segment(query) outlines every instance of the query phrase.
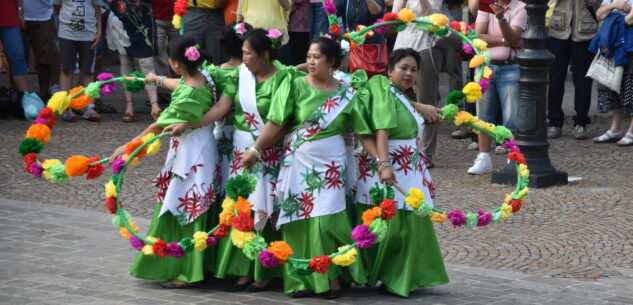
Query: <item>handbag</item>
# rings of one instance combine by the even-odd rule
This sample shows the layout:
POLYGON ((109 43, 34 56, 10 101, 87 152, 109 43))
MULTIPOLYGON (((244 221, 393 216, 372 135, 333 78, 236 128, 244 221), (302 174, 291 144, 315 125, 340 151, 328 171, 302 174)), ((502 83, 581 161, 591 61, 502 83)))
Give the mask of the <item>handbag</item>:
POLYGON ((363 44, 353 49, 350 53, 350 71, 353 72, 360 69, 364 70, 367 74, 368 78, 378 74, 385 75, 387 71, 388 55, 386 44, 363 44))
POLYGON ((622 66, 615 66, 615 58, 607 58, 603 56, 598 52, 592 62, 585 77, 589 77, 619 94, 621 87, 624 69, 622 66))

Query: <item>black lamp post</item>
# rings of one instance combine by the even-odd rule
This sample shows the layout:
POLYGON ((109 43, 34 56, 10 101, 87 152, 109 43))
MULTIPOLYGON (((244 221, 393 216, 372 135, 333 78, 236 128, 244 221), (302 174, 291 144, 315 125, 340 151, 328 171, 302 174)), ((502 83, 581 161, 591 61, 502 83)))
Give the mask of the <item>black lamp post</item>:
MULTIPOLYGON (((566 172, 558 171, 552 166, 548 155, 549 145, 546 134, 546 112, 547 90, 549 82, 549 66, 555 57, 546 49, 548 36, 545 26, 545 14, 548 0, 525 0, 528 17, 527 27, 523 35, 523 39, 525 48, 516 56, 520 67, 520 84, 517 125, 518 133, 516 141, 526 159, 530 172, 530 187, 541 188, 566 184, 568 176, 566 172)), ((514 164, 510 163, 502 170, 492 173, 492 183, 501 184, 516 184, 516 172, 514 164)))

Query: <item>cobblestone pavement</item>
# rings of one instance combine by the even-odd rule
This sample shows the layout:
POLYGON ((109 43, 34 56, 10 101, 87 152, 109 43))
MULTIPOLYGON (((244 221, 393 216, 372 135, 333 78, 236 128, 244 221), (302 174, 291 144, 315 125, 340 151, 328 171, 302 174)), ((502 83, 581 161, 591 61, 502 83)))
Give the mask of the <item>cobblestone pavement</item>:
MULTIPOLYGON (((283 295, 280 289, 259 293, 223 293, 226 283, 218 282, 207 282, 201 288, 182 290, 164 290, 154 282, 131 278, 126 272, 136 252, 114 232, 114 228, 110 224, 110 216, 104 213, 61 206, 0 198, 0 304, 101 304, 105 305, 134 304, 321 304, 329 301, 322 298, 296 300, 283 295)), ((346 304, 569 304, 633 304, 633 269, 618 268, 623 274, 614 278, 588 279, 566 279, 534 275, 528 273, 480 268, 461 264, 447 263, 451 283, 440 287, 416 290, 408 299, 378 294, 377 289, 361 287, 351 288, 336 302, 346 304)), ((141 226, 148 227, 148 219, 135 217, 141 226)))
MULTIPOLYGON (((608 289, 602 285, 616 285, 633 274, 633 231, 630 194, 633 150, 629 147, 620 148, 612 144, 595 145, 590 140, 578 141, 571 138, 571 126, 565 125, 563 138, 551 140, 550 157, 556 167, 583 179, 570 185, 545 189, 533 189, 522 210, 501 225, 473 229, 453 228, 449 225, 436 225, 436 231, 451 273, 452 285, 423 291, 416 295, 422 301, 437 295, 431 302, 447 302, 453 298, 482 303, 490 301, 487 297, 511 294, 518 288, 527 295, 553 294, 566 301, 569 287, 579 285, 579 296, 602 296, 608 289), (524 287, 506 283, 507 275, 516 276, 511 283, 533 283, 536 286, 524 287), (481 298, 475 296, 483 290, 481 298)), ((24 173, 17 147, 28 126, 28 122, 0 119, 0 197, 18 201, 8 201, 19 209, 23 201, 40 203, 33 210, 12 212, 10 204, 0 212, 3 248, 0 292, 15 285, 7 278, 34 259, 33 265, 27 268, 35 283, 44 274, 56 281, 50 284, 69 285, 69 277, 81 272, 101 274, 93 267, 73 271, 70 265, 74 263, 72 253, 84 253, 75 247, 66 255, 64 247, 46 245, 38 257, 20 256, 30 244, 54 241, 38 235, 69 234, 92 244, 81 258, 94 252, 97 266, 108 269, 112 282, 124 285, 131 291, 157 295, 172 294, 153 288, 152 284, 128 278, 125 272, 132 254, 111 227, 103 205, 103 186, 106 176, 93 181, 77 178, 63 185, 53 185, 24 173), (27 222, 38 223, 37 217, 43 217, 66 231, 59 233, 46 227, 33 229, 12 227, 27 222), (64 217, 57 209, 94 216, 90 222, 81 223, 64 217), (44 263, 56 252, 66 259, 60 266, 44 263), (88 228, 89 235, 78 234, 78 224, 88 228), (40 208, 54 212, 52 217, 36 211, 40 208), (99 212, 79 211, 75 209, 94 210, 99 212), (106 248, 105 241, 112 241, 106 248), (60 206, 75 208, 69 210, 60 206)), ((431 170, 437 189, 436 206, 446 210, 457 208, 470 211, 497 206, 511 187, 490 184, 490 175, 470 176, 465 174, 476 154, 466 150, 469 140, 451 140, 449 134, 455 128, 446 124, 441 127, 437 155, 433 157, 437 167, 431 170)), ((42 156, 64 159, 74 154, 107 156, 115 147, 124 143, 150 123, 143 96, 137 99, 138 121, 130 124, 120 123, 119 114, 103 115, 103 122, 59 123, 42 156)), ((154 190, 149 184, 160 167, 164 156, 164 149, 160 154, 144 160, 140 166, 131 169, 127 175, 122 197, 131 213, 136 216, 150 217, 154 190)), ((608 119, 598 117, 589 128, 591 135, 598 135, 608 128, 608 119)), ((215 294, 226 297, 229 302, 244 300, 260 302, 249 296, 244 299, 223 293, 215 294)), ((122 106, 121 91, 106 100, 122 106)), ((494 164, 498 170, 505 164, 503 156, 494 156, 494 164)), ((630 292, 615 293, 622 297, 633 297, 630 292)), ((72 287, 84 289, 91 287, 78 284, 72 287)), ((82 282, 91 276, 79 274, 82 282)), ((96 286, 98 281, 93 279, 90 285, 96 286)), ((530 303, 530 298, 517 299, 530 303)), ((370 301, 378 301, 372 294, 370 301)), ((38 284, 25 282, 24 286, 38 284)))

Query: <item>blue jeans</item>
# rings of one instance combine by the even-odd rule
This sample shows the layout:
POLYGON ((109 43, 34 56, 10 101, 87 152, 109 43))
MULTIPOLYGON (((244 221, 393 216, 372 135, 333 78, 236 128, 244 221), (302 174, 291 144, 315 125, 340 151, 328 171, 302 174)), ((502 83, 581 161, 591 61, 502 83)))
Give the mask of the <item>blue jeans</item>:
POLYGON ((308 17, 309 15, 309 22, 310 40, 320 36, 322 34, 328 33, 328 24, 329 26, 328 19, 326 13, 323 8, 323 2, 318 2, 316 3, 310 3, 309 12, 308 17))
POLYGON ((0 27, 0 40, 11 65, 11 72, 13 76, 23 76, 27 75, 27 69, 25 52, 22 39, 22 35, 20 27, 0 27))
POLYGON ((497 113, 501 108, 502 122, 505 127, 512 131, 516 131, 516 125, 519 94, 519 82, 520 72, 518 63, 513 65, 502 66, 488 65, 494 72, 493 77, 489 84, 489 88, 484 94, 481 100, 477 102, 477 115, 482 121, 493 123, 496 121, 497 113))

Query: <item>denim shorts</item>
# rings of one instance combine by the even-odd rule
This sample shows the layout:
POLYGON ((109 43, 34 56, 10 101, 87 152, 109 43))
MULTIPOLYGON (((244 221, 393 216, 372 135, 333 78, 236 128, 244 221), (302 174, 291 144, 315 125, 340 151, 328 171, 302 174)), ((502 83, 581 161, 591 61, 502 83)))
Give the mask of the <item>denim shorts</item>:
POLYGON ((498 112, 501 111, 503 125, 511 131, 516 131, 516 124, 518 107, 519 91, 519 82, 520 72, 518 63, 512 65, 502 66, 488 65, 494 72, 493 77, 489 84, 488 90, 484 94, 481 100, 477 102, 477 116, 485 122, 494 123, 497 117, 498 112))

